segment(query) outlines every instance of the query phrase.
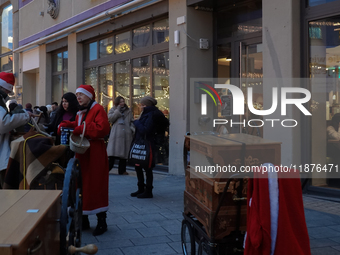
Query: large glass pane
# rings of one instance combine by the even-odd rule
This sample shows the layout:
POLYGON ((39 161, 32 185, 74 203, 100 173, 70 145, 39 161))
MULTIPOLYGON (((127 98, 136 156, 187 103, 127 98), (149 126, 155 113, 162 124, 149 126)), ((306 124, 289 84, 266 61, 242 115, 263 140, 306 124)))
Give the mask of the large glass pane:
POLYGON ((111 55, 112 53, 113 55, 113 37, 109 37, 99 41, 99 58, 103 58, 111 55))
POLYGON ((154 55, 153 56, 153 93, 154 97, 158 100, 157 107, 165 114, 163 115, 168 116, 169 112, 169 54, 167 51, 166 53, 162 53, 154 55))
POLYGON ((310 6, 310 7, 319 5, 331 2, 338 1, 336 0, 308 0, 308 6, 310 6))
POLYGON ((99 88, 98 93, 99 97, 97 100, 104 108, 107 112, 113 107, 113 69, 111 64, 105 66, 99 67, 99 88))
POLYGON ((248 1, 238 2, 237 5, 231 6, 229 1, 217 1, 218 6, 215 8, 218 10, 217 15, 217 30, 218 38, 224 38, 241 35, 262 31, 262 0, 253 0, 250 5, 248 1))
POLYGON ((98 57, 98 53, 97 48, 98 42, 92 42, 94 43, 86 44, 85 47, 85 60, 88 61, 96 60, 98 57))
POLYGON ((1 58, 1 71, 12 71, 13 69, 13 57, 14 56, 11 55, 1 58))
MULTIPOLYGON (((163 113, 167 117, 169 117, 169 53, 167 52, 153 55, 153 94, 157 101, 157 106, 163 113)), ((165 136, 158 137, 159 141, 156 146, 156 154, 155 156, 156 164, 168 165, 169 149, 169 134, 166 132, 165 136)))
POLYGON ((69 74, 65 73, 63 75, 63 92, 64 94, 68 92, 68 75, 69 74))
MULTIPOLYGON (((253 107, 258 110, 263 110, 263 71, 262 48, 262 44, 253 44, 251 45, 242 45, 241 71, 241 88, 244 94, 245 98, 247 98, 247 92, 249 86, 253 89, 253 107)), ((245 127, 243 131, 244 132, 251 135, 254 135, 263 137, 263 127, 249 127, 245 127)), ((246 100, 245 105, 246 114, 242 116, 248 122, 249 119, 263 119, 263 117, 255 115, 249 111, 248 107, 248 103, 246 100)), ((260 125, 257 123, 250 123, 254 126, 260 125)))
POLYGON ((129 52, 131 49, 130 35, 130 31, 126 32, 120 34, 117 34, 115 37, 115 53, 117 54, 126 53, 124 52, 129 52))
POLYGON ((133 74, 132 72, 133 82, 133 91, 132 95, 133 99, 133 106, 132 104, 134 114, 135 116, 136 117, 140 115, 140 110, 138 106, 140 102, 140 98, 141 98, 147 95, 150 95, 150 73, 149 56, 138 58, 132 60, 132 66, 133 74))
POLYGON ((130 98, 129 99, 130 93, 130 62, 131 61, 127 60, 115 64, 115 76, 114 74, 115 79, 114 86, 114 90, 115 98, 119 96, 123 97, 125 100, 126 104, 130 107, 131 107, 130 98))
POLYGON ((68 51, 64 51, 66 52, 63 52, 63 70, 67 70, 68 68, 68 51))
POLYGON ((148 24, 147 26, 143 26, 139 28, 133 30, 133 49, 144 47, 148 45, 150 37, 150 27, 148 24))
POLYGON ((12 5, 9 5, 3 9, 1 17, 1 54, 11 51, 13 48, 13 30, 12 5))
POLYGON ((63 59, 62 55, 64 54, 61 53, 56 54, 52 55, 52 68, 53 72, 58 72, 62 71, 63 59))
POLYGON ((163 43, 165 42, 169 42, 169 23, 168 19, 163 19, 165 20, 158 21, 153 24, 153 44, 163 43))
POLYGON ((97 89, 98 80, 97 67, 93 67, 85 70, 85 84, 90 85, 92 85, 96 93, 96 98, 98 98, 97 89))
POLYGON ((51 102, 59 102, 61 99, 63 91, 62 79, 62 75, 54 75, 52 78, 52 98, 51 102))
MULTIPOLYGON (((309 22, 309 56, 310 54, 309 65, 310 82, 312 97, 311 104, 312 116, 311 125, 312 163, 325 165, 331 163, 338 165, 340 164, 340 143, 329 133, 333 131, 335 135, 339 135, 339 126, 337 118, 340 118, 340 78, 339 74, 340 46, 339 29, 340 31, 340 16, 309 22)), ((322 187, 340 188, 340 179, 328 178, 331 173, 329 168, 324 174, 324 178, 312 178, 312 185, 322 187)), ((320 172, 317 176, 320 177, 320 172)))

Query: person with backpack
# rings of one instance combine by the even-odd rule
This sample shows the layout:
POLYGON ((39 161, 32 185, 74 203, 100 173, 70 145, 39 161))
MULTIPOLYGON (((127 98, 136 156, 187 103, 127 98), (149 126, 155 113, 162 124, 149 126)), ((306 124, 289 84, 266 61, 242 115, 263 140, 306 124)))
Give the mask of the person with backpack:
POLYGON ((153 174, 152 170, 155 165, 155 158, 152 156, 155 155, 155 142, 156 132, 162 127, 169 125, 169 121, 160 110, 156 107, 157 103, 157 100, 149 96, 146 96, 140 100, 140 107, 142 111, 139 119, 134 121, 135 129, 135 135, 134 140, 142 139, 144 138, 150 143, 151 147, 151 166, 138 164, 135 165, 135 170, 137 175, 138 183, 137 181, 138 191, 131 193, 131 197, 144 198, 153 198, 152 188, 153 190, 153 174), (145 170, 146 176, 146 185, 144 182, 144 178, 143 169, 145 170))

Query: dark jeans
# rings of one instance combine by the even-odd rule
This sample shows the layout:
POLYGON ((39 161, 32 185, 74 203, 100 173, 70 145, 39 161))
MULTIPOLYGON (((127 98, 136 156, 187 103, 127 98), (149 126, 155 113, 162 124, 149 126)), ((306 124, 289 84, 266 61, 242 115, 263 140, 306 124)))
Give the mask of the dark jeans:
MULTIPOLYGON (((152 185, 153 183, 153 175, 152 168, 144 168, 146 175, 146 190, 147 190, 151 191, 153 187, 152 185)), ((138 186, 143 186, 144 184, 144 180, 143 167, 141 166, 135 166, 135 170, 137 175, 138 182, 138 186)))
POLYGON ((111 170, 114 166, 114 164, 115 160, 119 160, 118 169, 118 173, 120 174, 124 174, 122 173, 126 172, 126 159, 110 156, 109 157, 109 170, 111 170))

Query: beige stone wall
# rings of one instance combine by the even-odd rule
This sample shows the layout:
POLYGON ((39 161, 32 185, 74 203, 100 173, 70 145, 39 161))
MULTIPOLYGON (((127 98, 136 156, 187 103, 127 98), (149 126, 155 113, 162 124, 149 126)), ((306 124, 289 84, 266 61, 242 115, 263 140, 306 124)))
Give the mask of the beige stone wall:
POLYGON ((103 0, 95 0, 91 1, 77 0, 60 1, 60 8, 58 17, 54 19, 47 13, 48 5, 47 0, 34 0, 20 9, 19 10, 19 41, 31 36, 51 27, 60 23, 70 18, 107 1, 103 0), (43 12, 43 16, 40 15, 40 12, 43 12))

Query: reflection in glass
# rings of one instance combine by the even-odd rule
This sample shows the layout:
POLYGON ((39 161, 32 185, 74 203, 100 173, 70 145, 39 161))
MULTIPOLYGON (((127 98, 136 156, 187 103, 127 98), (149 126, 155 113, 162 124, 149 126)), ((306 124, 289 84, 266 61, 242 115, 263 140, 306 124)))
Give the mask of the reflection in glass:
POLYGON ((115 52, 116 54, 120 54, 123 53, 128 52, 131 50, 130 35, 130 31, 122 33, 121 34, 117 34, 115 37, 115 52))
POLYGON ((99 67, 99 88, 98 92, 99 98, 98 96, 97 102, 102 105, 107 112, 113 107, 113 69, 111 64, 109 65, 99 67))
POLYGON ((69 69, 68 68, 68 51, 64 51, 63 54, 63 70, 69 69))
POLYGON ((60 53, 56 54, 55 53, 52 57, 52 64, 53 72, 59 72, 63 70, 62 66, 63 62, 62 53, 61 51, 60 53))
POLYGON ((12 10, 12 5, 9 5, 3 9, 1 16, 1 54, 11 51, 13 48, 13 20, 12 15, 13 17, 12 10))
POLYGON ((52 102, 59 102, 61 99, 63 93, 62 80, 62 75, 54 75, 52 78, 52 102))
POLYGON ((143 26, 133 30, 133 49, 139 48, 147 46, 150 38, 150 26, 143 26))
POLYGON ((67 93, 68 91, 68 73, 64 73, 63 76, 63 94, 67 93))
MULTIPOLYGON (((333 17, 309 22, 309 66, 310 88, 312 96, 310 110, 312 114, 311 121, 311 142, 312 153, 311 158, 313 163, 325 165, 329 163, 336 164, 340 163, 338 156, 340 152, 339 147, 333 145, 327 136, 327 127, 331 126, 332 117, 336 114, 340 113, 340 78, 339 74, 340 52, 340 40, 339 36, 340 22, 340 16, 333 17), (335 158, 333 155, 337 155, 335 158)), ((340 179, 328 178, 331 173, 329 166, 325 174, 325 178, 312 178, 312 186, 340 188, 340 179)))
POLYGON ((169 42, 169 23, 168 19, 163 19, 165 20, 158 21, 153 24, 153 44, 163 43, 165 42, 169 42))
POLYGON ((92 85, 96 93, 96 98, 98 98, 97 89, 98 76, 97 73, 97 67, 93 67, 85 70, 85 84, 90 85, 92 85))
POLYGON ((140 110, 138 106, 141 98, 147 95, 150 95, 150 72, 149 57, 147 56, 145 57, 138 58, 132 60, 132 66, 133 88, 132 92, 133 91, 132 95, 133 101, 132 109, 135 116, 139 116, 141 111, 140 110))
POLYGON ((123 97, 125 99, 125 103, 130 107, 130 105, 131 107, 129 95, 130 97, 130 62, 128 59, 127 61, 123 61, 115 64, 115 76, 114 74, 115 79, 114 86, 114 90, 115 98, 119 96, 123 97))
POLYGON ((331 2, 338 1, 336 0, 308 0, 308 6, 310 6, 310 7, 319 5, 331 2))
POLYGON ((218 38, 225 38, 229 37, 242 35, 262 31, 262 0, 253 0, 251 5, 245 1, 238 3, 235 7, 231 7, 228 1, 219 1, 217 8, 217 34, 218 38))
MULTIPOLYGON (((241 71, 241 84, 241 88, 245 97, 248 98, 247 92, 249 87, 251 87, 253 91, 252 96, 253 102, 251 107, 257 110, 263 110, 263 69, 262 48, 262 44, 254 44, 250 45, 243 45, 242 48, 241 71)), ((246 119, 246 122, 251 119, 262 119, 262 116, 258 116, 249 111, 248 101, 245 102, 245 111, 246 113, 241 119, 242 122, 244 120, 242 118, 246 119)), ((258 128, 246 127, 245 128, 244 132, 251 135, 259 136, 263 137, 263 127, 258 128)), ((260 124, 251 122, 253 127, 260 124)))
MULTIPOLYGON (((167 52, 153 55, 153 94, 157 101, 157 106, 162 113, 167 117, 169 117, 169 53, 167 52)), ((167 132, 164 137, 164 135, 157 136, 158 142, 156 146, 156 154, 155 156, 156 164, 168 165, 169 149, 169 135, 167 132)))
POLYGON ((2 58, 1 59, 1 71, 12 71, 13 69, 13 56, 11 55, 7 56, 6 56, 2 58))
POLYGON ((109 56, 113 53, 113 37, 109 37, 99 41, 99 58, 103 58, 109 56))
POLYGON ((164 114, 166 117, 169 113, 169 54, 167 51, 166 53, 162 53, 153 55, 153 94, 156 99, 158 102, 157 106, 164 114))
POLYGON ((86 57, 85 56, 86 61, 90 61, 95 60, 98 58, 98 54, 97 47, 98 43, 97 41, 89 44, 87 44, 85 46, 85 55, 86 57))

